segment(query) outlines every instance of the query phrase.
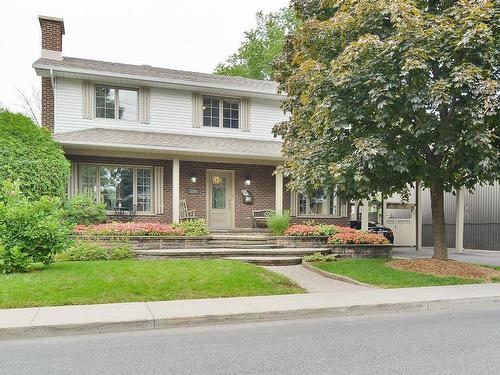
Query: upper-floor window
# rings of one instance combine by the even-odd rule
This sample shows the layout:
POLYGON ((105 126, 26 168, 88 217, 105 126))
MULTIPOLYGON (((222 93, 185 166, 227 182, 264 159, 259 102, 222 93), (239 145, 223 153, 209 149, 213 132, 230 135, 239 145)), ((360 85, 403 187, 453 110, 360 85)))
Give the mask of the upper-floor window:
POLYGON ((225 128, 238 129, 240 121, 240 101, 233 99, 209 97, 203 97, 203 126, 225 128))
POLYGON ((96 109, 95 114, 97 118, 117 119, 129 121, 138 121, 138 90, 130 89, 102 86, 95 86, 95 99, 96 109))

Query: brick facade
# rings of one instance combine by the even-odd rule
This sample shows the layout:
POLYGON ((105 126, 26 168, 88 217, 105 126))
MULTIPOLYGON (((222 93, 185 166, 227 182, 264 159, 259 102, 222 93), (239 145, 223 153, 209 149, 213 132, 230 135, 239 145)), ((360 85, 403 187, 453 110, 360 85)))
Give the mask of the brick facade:
POLYGON ((248 228, 252 227, 252 210, 265 209, 275 209, 275 177, 272 175, 276 167, 270 166, 239 164, 194 162, 180 161, 180 199, 185 199, 187 203, 188 209, 196 209, 196 216, 206 217, 206 169, 234 170, 235 174, 235 228, 248 228), (243 203, 241 192, 242 188, 250 191, 253 195, 253 204, 249 205, 243 203), (251 175, 251 186, 245 186, 244 182, 246 175, 251 175), (197 178, 197 183, 191 183, 190 178, 194 173, 197 178), (188 193, 190 188, 196 188, 199 193, 192 194, 188 193))
MULTIPOLYGON (((234 171, 235 179, 234 183, 235 193, 235 228, 252 228, 252 210, 275 208, 275 178, 273 174, 275 167, 271 166, 225 163, 185 161, 180 161, 180 199, 185 199, 189 210, 195 209, 198 217, 207 218, 207 190, 206 169, 213 169, 234 171), (253 194, 254 201, 252 205, 244 204, 240 190, 244 188, 253 194), (245 186, 244 180, 247 175, 251 175, 251 186, 245 186), (197 182, 191 182, 191 176, 196 176, 197 182)), ((164 166, 163 190, 164 198, 164 215, 137 215, 135 221, 172 223, 172 160, 164 160, 106 157, 69 155, 68 157, 72 162, 156 166, 164 166)), ((349 225, 349 218, 314 218, 316 222, 344 225, 349 225)), ((284 185, 283 200, 283 209, 290 209, 290 194, 284 185)), ((302 223, 313 218, 293 218, 293 223, 302 223)))
POLYGON ((45 18, 39 18, 40 25, 41 29, 41 43, 42 49, 62 52, 62 37, 64 34, 64 23, 60 20, 45 18))
POLYGON ((52 134, 54 131, 54 96, 51 79, 50 77, 42 77, 41 94, 41 100, 42 104, 41 113, 41 121, 42 127, 47 128, 52 134))

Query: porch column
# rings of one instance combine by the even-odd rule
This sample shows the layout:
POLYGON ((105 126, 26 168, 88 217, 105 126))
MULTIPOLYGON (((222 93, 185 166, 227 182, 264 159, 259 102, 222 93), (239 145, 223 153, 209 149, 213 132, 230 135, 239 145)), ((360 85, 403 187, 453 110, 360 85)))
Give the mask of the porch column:
POLYGON ((179 223, 180 211, 180 204, 179 199, 180 193, 180 166, 179 159, 173 159, 172 178, 172 222, 175 223, 179 223))
POLYGON ((283 213, 283 176, 282 172, 278 171, 276 171, 275 178, 275 200, 276 198, 275 209, 276 213, 281 214, 283 213))
POLYGON ((458 189, 456 193, 456 209, 455 232, 455 248, 456 252, 464 252, 463 238, 464 232, 464 198, 465 192, 463 187, 458 189))
POLYGON ((421 183, 417 180, 415 187, 415 194, 416 216, 415 228, 416 238, 416 251, 422 250, 422 196, 422 192, 421 183))
POLYGON ((369 226, 368 224, 369 218, 369 201, 366 199, 365 198, 362 202, 363 204, 363 208, 361 220, 361 230, 367 231, 369 226))

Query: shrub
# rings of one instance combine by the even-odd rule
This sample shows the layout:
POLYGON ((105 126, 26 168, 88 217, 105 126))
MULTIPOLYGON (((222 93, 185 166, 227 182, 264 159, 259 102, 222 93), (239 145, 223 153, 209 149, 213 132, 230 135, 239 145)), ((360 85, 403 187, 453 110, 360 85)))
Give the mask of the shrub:
POLYGON ((129 244, 119 244, 121 245, 113 246, 109 251, 109 259, 112 260, 120 260, 133 259, 134 257, 134 253, 131 245, 129 244))
POLYGON ((77 240, 70 248, 63 252, 56 255, 54 259, 58 262, 71 261, 89 261, 112 260, 117 260, 132 259, 134 256, 131 245, 124 243, 110 243, 106 246, 97 242, 89 241, 83 241, 77 240))
POLYGON ((30 261, 29 256, 20 251, 18 247, 7 248, 3 245, 0 245, 0 273, 6 274, 11 273, 20 272, 18 273, 27 272, 30 270, 30 261))
POLYGON ((43 196, 56 196, 61 198, 65 196, 66 188, 69 175, 70 165, 66 159, 63 150, 53 139, 50 133, 45 129, 37 127, 29 118, 21 114, 15 113, 0 109, 0 181, 10 180, 14 181, 19 180, 21 189, 28 198, 36 200, 43 196))
POLYGON ((273 236, 283 236, 290 225, 291 219, 289 212, 285 210, 282 214, 274 213, 267 217, 267 225, 273 236))
POLYGON ((316 236, 320 235, 320 230, 318 226, 314 226, 303 224, 296 224, 291 226, 285 231, 285 235, 290 236, 316 236))
POLYGON ((328 243, 337 245, 338 244, 391 244, 382 234, 370 233, 362 232, 364 231, 355 230, 354 231, 344 232, 338 233, 332 236, 328 239, 328 243))
POLYGON ((337 260, 337 256, 334 254, 329 254, 325 255, 319 252, 318 252, 311 255, 304 256, 303 259, 304 261, 313 263, 326 262, 332 262, 337 260))
POLYGON ((112 223, 85 225, 79 225, 75 227, 75 233, 80 235, 109 236, 184 236, 184 230, 182 227, 156 223, 134 223, 136 222, 122 223, 112 222, 112 223))
POLYGON ((81 224, 85 225, 102 223, 107 221, 106 207, 104 203, 98 202, 89 194, 80 194, 73 197, 67 201, 65 209, 66 209, 66 217, 69 222, 73 224, 81 224))
POLYGON ((67 237, 71 231, 71 227, 64 219, 64 211, 58 198, 43 197, 35 201, 31 201, 19 191, 19 185, 7 181, 3 183, 0 205, 0 242, 10 251, 17 247, 20 252, 29 257, 32 262, 41 262, 47 265, 51 262, 53 255, 66 248, 68 244, 67 237))
POLYGON ((207 236, 209 233, 208 227, 204 219, 196 219, 184 221, 178 224, 174 224, 172 228, 179 228, 184 231, 184 235, 189 236, 196 237, 207 236))

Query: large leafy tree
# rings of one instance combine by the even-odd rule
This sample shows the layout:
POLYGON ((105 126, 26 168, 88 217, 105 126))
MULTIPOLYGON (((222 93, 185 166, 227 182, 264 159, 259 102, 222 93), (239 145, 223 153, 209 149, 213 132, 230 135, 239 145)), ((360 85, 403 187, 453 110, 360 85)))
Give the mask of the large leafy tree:
POLYGON ((339 194, 348 197, 368 197, 375 192, 407 194, 414 181, 420 181, 430 190, 433 225, 434 258, 447 259, 444 214, 444 192, 452 192, 463 186, 471 189, 479 182, 490 182, 500 177, 499 71, 500 38, 498 1, 490 0, 433 1, 415 0, 295 0, 294 6, 302 24, 287 42, 275 73, 281 89, 288 95, 283 108, 291 113, 291 119, 278 125, 273 130, 284 138, 285 171, 291 176, 291 187, 304 190, 324 185, 335 187, 339 194))
POLYGON ((256 13, 256 27, 245 33, 245 38, 237 52, 230 56, 225 63, 219 64, 215 69, 216 74, 232 76, 238 76, 255 79, 270 80, 273 75, 273 61, 282 51, 286 35, 295 29, 297 22, 293 8, 284 8, 276 12, 267 14, 260 12, 256 13))

